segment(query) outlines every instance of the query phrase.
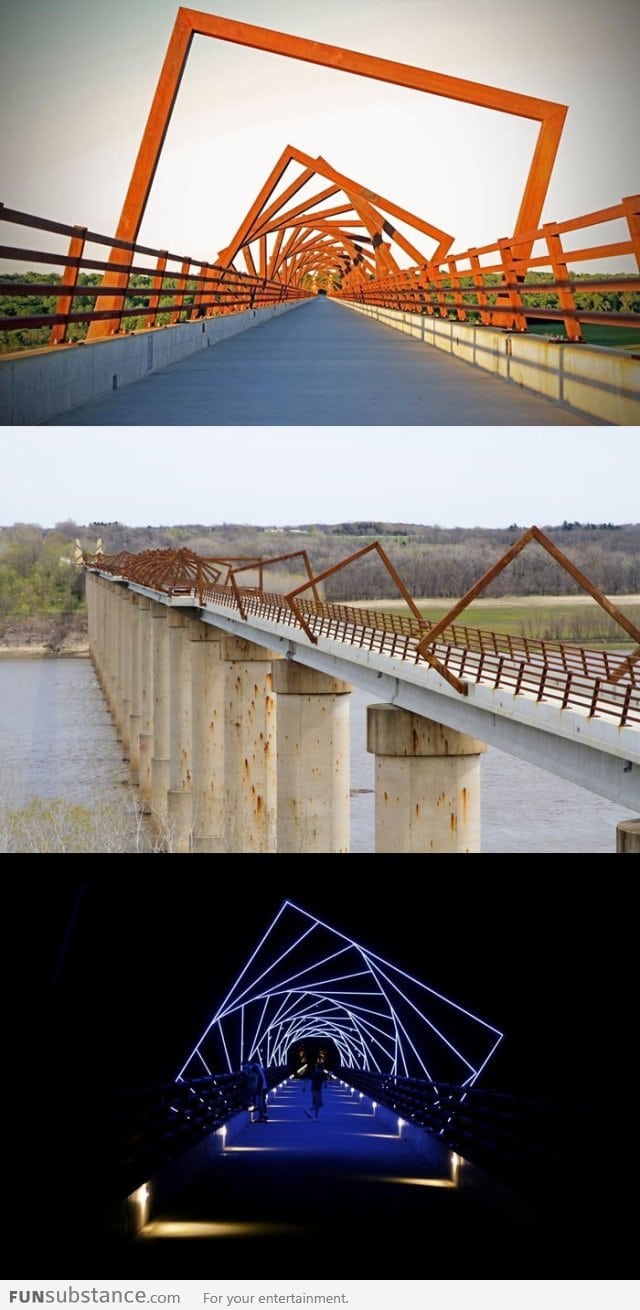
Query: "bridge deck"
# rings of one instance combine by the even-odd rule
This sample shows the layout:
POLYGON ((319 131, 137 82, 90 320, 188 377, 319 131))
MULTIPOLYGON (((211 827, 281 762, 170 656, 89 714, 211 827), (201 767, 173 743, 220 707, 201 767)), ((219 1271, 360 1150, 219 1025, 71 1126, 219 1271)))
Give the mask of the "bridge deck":
POLYGON ((303 1111, 312 1098, 299 1081, 289 1082, 270 1095, 268 1124, 247 1124, 220 1157, 188 1186, 172 1209, 157 1215, 118 1259, 126 1259, 126 1271, 145 1276, 276 1277, 287 1274, 314 1278, 374 1278, 496 1276, 496 1246, 535 1263, 538 1272, 546 1272, 541 1257, 548 1252, 550 1260, 567 1249, 565 1232, 558 1253, 552 1223, 510 1198, 508 1203, 482 1188, 455 1188, 437 1147, 429 1159, 400 1136, 388 1112, 373 1111, 372 1103, 335 1080, 324 1092, 325 1105, 318 1122, 308 1120, 303 1111))
POLYGON ((199 425, 214 426, 320 426, 525 425, 536 426, 595 425, 592 420, 515 385, 319 296, 264 324, 237 335, 107 395, 46 421, 43 426, 199 425))

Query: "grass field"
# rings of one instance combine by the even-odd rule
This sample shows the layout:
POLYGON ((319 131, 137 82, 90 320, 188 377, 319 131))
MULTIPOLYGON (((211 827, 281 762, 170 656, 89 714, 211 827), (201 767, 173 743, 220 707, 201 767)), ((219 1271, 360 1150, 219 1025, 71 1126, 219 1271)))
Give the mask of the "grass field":
MULTIPOLYGON (((634 328, 617 327, 613 324, 599 324, 583 323, 581 327, 583 338, 587 344, 603 346, 619 350, 634 352, 640 349, 640 332, 634 328)), ((554 336, 565 338, 564 324, 552 320, 545 322, 529 324, 528 331, 534 335, 554 336)))
MULTIPOLYGON (((577 595, 560 597, 533 596, 525 598, 476 599, 456 618, 456 623, 495 632, 522 635, 541 640, 572 642, 578 644, 600 644, 628 646, 630 638, 596 602, 577 595)), ((435 622, 444 617, 457 601, 422 598, 416 602, 423 616, 435 622)), ((625 617, 640 628, 640 596, 607 597, 625 617)), ((364 602, 354 601, 350 604, 402 614, 410 612, 403 601, 389 599, 364 602)))

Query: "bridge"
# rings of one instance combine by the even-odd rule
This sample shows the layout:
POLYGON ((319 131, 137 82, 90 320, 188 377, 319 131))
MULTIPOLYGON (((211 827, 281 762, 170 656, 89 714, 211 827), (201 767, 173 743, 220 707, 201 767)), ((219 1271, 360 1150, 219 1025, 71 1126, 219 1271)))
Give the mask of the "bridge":
MULTIPOLYGON (((305 550, 265 559, 200 557, 185 549, 99 555, 85 559, 90 651, 144 811, 150 813, 171 852, 347 852, 349 848, 349 691, 355 685, 382 702, 368 707, 367 747, 375 757, 375 825, 377 852, 471 852, 481 849, 480 762, 487 743, 640 813, 640 630, 535 526, 524 532, 440 621, 426 620, 378 541, 317 575, 305 550), (633 645, 629 651, 608 652, 484 631, 455 622, 468 605, 530 544, 543 547, 613 619, 633 645), (330 576, 368 553, 382 562, 409 613, 399 614, 323 600, 323 585, 330 576), (294 585, 278 592, 267 589, 275 570, 287 570, 294 585)), ((621 824, 619 850, 634 849, 639 824, 621 824)))
MULTIPOLYGON (((60 1057, 53 1061, 54 1076, 36 1077, 21 1089, 28 1135, 21 1144, 21 1185, 14 1200, 19 1224, 38 1178, 39 1248, 50 1278, 63 1276, 72 1262, 75 1278, 118 1277, 258 1277, 398 1278, 400 1268, 408 1276, 495 1276, 507 1243, 511 1258, 557 1276, 608 1274, 612 1258, 621 1277, 633 1258, 633 1209, 628 1168, 619 1146, 637 1130, 637 1112, 626 1098, 606 1102, 580 1074, 563 1089, 562 1066, 548 1073, 542 1096, 532 1060, 524 1061, 529 1087, 509 1086, 514 1060, 495 1075, 496 1061, 517 1037, 422 978, 409 973, 399 938, 395 962, 344 931, 345 904, 338 922, 287 898, 251 939, 241 913, 229 936, 247 954, 235 979, 227 970, 235 951, 222 942, 206 969, 218 990, 218 1000, 192 1050, 187 1047, 172 1078, 161 1083, 91 1081, 91 1059, 75 1050, 73 1085, 59 1081, 60 1057), (240 1073, 243 1062, 260 1061, 268 1083, 267 1122, 257 1122, 240 1073), (318 1061, 327 1073, 318 1120, 309 1122, 309 1070, 318 1061)), ((118 1026, 140 1034, 136 983, 127 978, 129 1010, 111 984, 118 1026)), ((161 1019, 165 1046, 191 1024, 182 1007, 161 1019)), ((459 961, 459 989, 483 990, 473 960, 459 961)), ((83 937, 85 952, 97 949, 95 918, 87 911, 83 937)), ((69 970, 76 987, 91 986, 87 959, 69 970)), ((125 907, 98 896, 104 927, 125 907)), ((534 1035, 523 1015, 523 1044, 534 1035)), ((145 922, 161 924, 147 903, 145 922)), ((206 905, 226 904, 219 892, 206 905)), ((114 1057, 106 1040, 101 1059, 114 1057)))
POLYGON ((640 339, 637 297, 640 281, 640 197, 635 191, 587 213, 545 222, 543 211, 568 109, 566 105, 180 7, 177 14, 115 234, 93 231, 80 223, 1 206, 0 223, 7 232, 0 257, 14 272, 0 286, 7 310, 0 319, 6 349, 0 360, 0 419, 7 425, 77 423, 87 426, 120 424, 371 423, 637 424, 640 416, 640 339), (505 220, 506 237, 456 251, 452 233, 382 193, 381 180, 354 178, 294 144, 284 146, 234 233, 217 256, 194 257, 140 242, 143 219, 195 35, 447 99, 535 123, 537 135, 516 217, 505 220), (45 269, 34 305, 33 266, 45 269), (238 336, 257 326, 265 329, 240 346, 238 336), (272 385, 263 389, 255 373, 268 375, 272 385), (613 258, 623 271, 601 272, 613 258))

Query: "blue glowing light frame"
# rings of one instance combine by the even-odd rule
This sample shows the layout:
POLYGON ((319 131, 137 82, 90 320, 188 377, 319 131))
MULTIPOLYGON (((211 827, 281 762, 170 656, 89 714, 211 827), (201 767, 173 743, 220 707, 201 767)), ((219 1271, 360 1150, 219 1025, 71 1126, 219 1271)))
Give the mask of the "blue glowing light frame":
POLYGON ((176 1082, 216 1074, 224 1067, 237 1072, 245 1060, 258 1059, 266 1066, 285 1066, 291 1046, 308 1039, 331 1039, 344 1068, 472 1086, 493 1057, 505 1033, 292 902, 286 899, 177 1074, 176 1082), (289 945, 272 953, 275 931, 287 933, 291 923, 289 945), (449 1035, 442 1030, 446 1019, 449 1035))

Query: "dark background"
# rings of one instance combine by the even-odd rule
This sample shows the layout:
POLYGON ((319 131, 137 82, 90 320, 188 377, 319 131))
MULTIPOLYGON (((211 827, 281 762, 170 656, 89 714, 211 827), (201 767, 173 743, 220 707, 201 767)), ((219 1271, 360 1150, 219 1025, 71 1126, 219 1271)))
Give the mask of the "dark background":
POLYGON ((632 876, 615 873, 611 862, 580 857, 518 857, 472 864, 440 859, 364 858, 335 866, 322 857, 210 857, 204 862, 181 857, 142 863, 120 860, 116 872, 35 874, 32 860, 14 862, 3 882, 4 920, 9 949, 7 1008, 10 1020, 7 1048, 12 1072, 47 1098, 91 1084, 93 1090, 142 1086, 172 1080, 285 899, 289 899, 506 1032, 503 1043, 478 1085, 535 1096, 547 1095, 598 1103, 604 1089, 630 1076, 637 993, 635 896, 632 876))

